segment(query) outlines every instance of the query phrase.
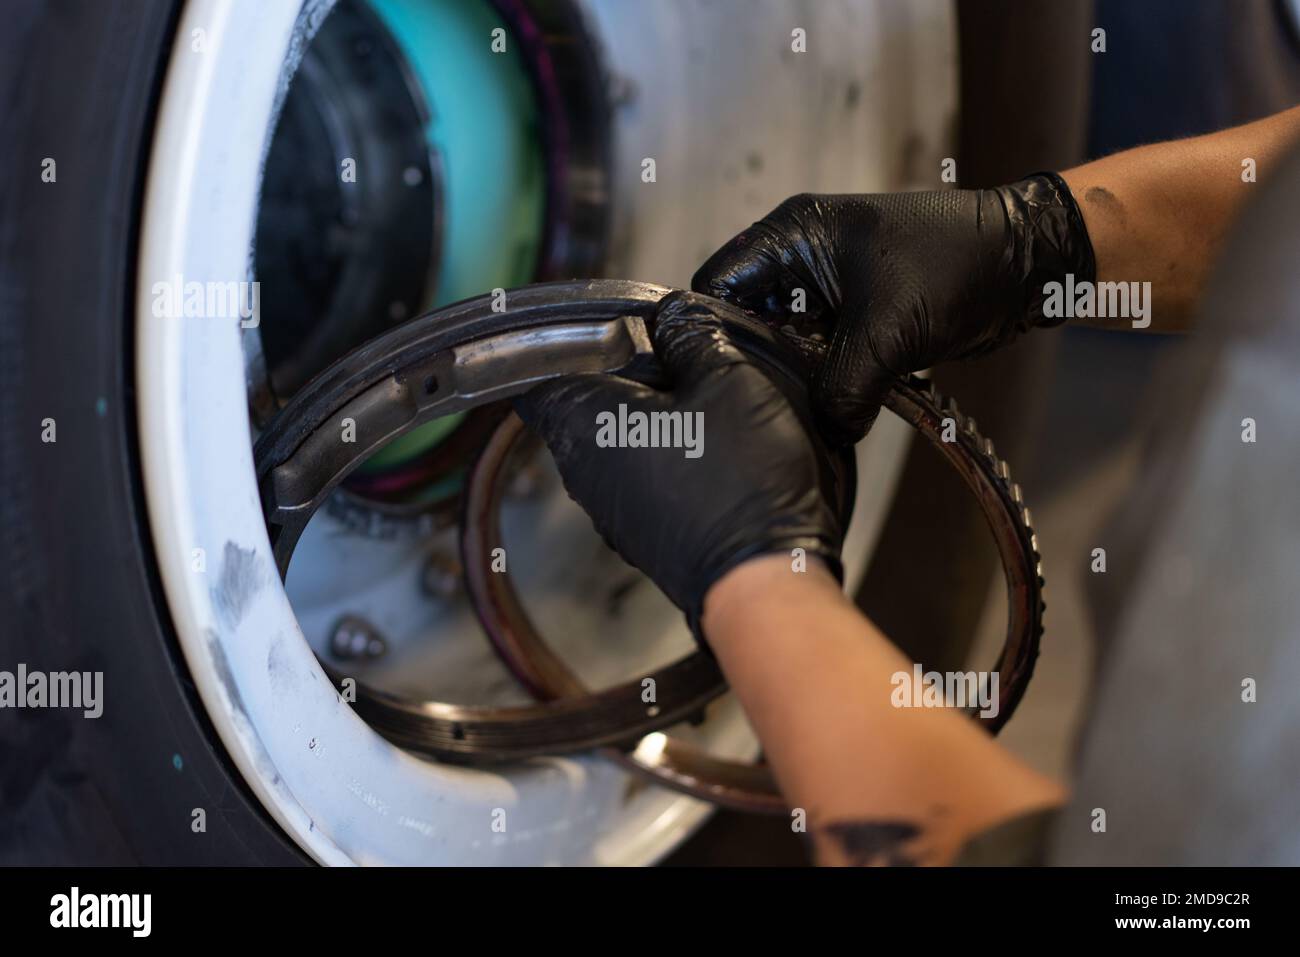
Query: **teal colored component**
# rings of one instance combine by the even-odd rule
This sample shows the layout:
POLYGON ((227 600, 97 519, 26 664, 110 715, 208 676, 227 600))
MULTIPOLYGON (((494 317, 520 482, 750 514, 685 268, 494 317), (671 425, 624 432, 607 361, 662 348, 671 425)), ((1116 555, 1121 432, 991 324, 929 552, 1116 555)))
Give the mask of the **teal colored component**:
POLYGON ((443 236, 437 285, 427 305, 438 306, 501 288, 523 285, 535 279, 545 212, 545 169, 537 105, 530 80, 515 41, 487 0, 371 0, 371 5, 395 37, 421 85, 432 116, 426 135, 442 161, 443 236), (492 50, 504 43, 504 53, 492 50))
MULTIPOLYGON (((546 177, 538 110, 530 79, 503 21, 486 0, 370 0, 370 4, 391 32, 419 82, 431 115, 425 135, 441 163, 442 238, 436 285, 426 297, 426 310, 501 288, 525 285, 535 278, 545 215, 546 177), (492 50, 504 43, 504 53, 492 50)), ((462 419, 462 415, 427 422, 376 455, 363 468, 374 471, 407 461, 441 442, 462 419)))

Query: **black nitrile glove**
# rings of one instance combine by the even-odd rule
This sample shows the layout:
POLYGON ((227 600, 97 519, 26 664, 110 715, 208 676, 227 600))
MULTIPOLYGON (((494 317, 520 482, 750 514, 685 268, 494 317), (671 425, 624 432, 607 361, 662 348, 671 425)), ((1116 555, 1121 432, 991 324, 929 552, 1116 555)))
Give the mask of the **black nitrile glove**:
POLYGON ((520 417, 548 444, 569 495, 586 510, 608 544, 649 577, 686 615, 697 637, 705 592, 725 573, 751 556, 804 549, 806 555, 820 557, 839 578, 841 548, 846 520, 831 503, 836 479, 833 455, 817 436, 805 390, 781 383, 735 345, 723 329, 716 310, 731 308, 708 297, 675 292, 660 302, 653 326, 654 349, 671 385, 665 391, 610 374, 576 374, 539 385, 514 402, 520 417), (636 413, 669 413, 692 418, 691 447, 610 447, 610 419, 619 420, 622 405, 631 424, 636 413))
POLYGON ((828 335, 831 350, 813 385, 814 401, 833 440, 854 442, 869 429, 894 378, 951 359, 978 355, 1006 344, 1029 327, 1059 323, 1042 317, 1043 285, 1072 273, 1077 281, 1096 279, 1093 252, 1082 217, 1063 180, 1048 172, 997 189, 858 195, 797 195, 724 245, 695 273, 693 289, 730 301, 776 325, 793 325, 800 333, 828 335), (793 312, 797 290, 803 290, 806 313, 793 312))

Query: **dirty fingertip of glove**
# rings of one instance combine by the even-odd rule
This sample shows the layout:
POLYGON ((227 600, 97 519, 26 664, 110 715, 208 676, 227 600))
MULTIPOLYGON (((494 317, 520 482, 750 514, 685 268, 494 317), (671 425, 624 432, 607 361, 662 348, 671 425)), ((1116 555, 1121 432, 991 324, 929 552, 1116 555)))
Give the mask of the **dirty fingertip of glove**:
POLYGON ((668 369, 683 373, 693 367, 700 369, 716 366, 720 360, 725 364, 739 360, 743 355, 724 331, 721 321, 711 313, 698 316, 693 311, 685 314, 673 314, 657 322, 653 337, 655 350, 668 369))
POLYGON ((737 297, 734 287, 733 270, 722 263, 714 262, 720 258, 725 250, 718 253, 697 270, 691 280, 691 290, 695 293, 726 301, 735 301, 737 297))
POLYGON ((673 321, 718 322, 713 308, 718 304, 713 298, 699 292, 680 290, 674 290, 663 297, 657 305, 655 315, 657 324, 661 325, 673 321))

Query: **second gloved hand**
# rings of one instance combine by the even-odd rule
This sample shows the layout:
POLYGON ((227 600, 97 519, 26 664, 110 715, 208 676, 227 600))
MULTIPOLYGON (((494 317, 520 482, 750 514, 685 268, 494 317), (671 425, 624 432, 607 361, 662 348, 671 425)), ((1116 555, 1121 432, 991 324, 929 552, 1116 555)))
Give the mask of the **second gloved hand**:
POLYGON ((807 556, 821 558, 838 576, 845 517, 837 514, 824 493, 833 455, 817 437, 807 408, 799 409, 781 388, 728 338, 715 311, 723 304, 695 294, 672 294, 660 303, 654 329, 654 348, 671 381, 664 391, 609 374, 571 375, 537 386, 514 403, 523 420, 549 445, 569 495, 589 513, 598 531, 627 561, 648 575, 687 616, 697 637, 705 593, 722 575, 750 557, 802 548, 807 556), (676 447, 629 447, 608 441, 617 438, 617 421, 633 422, 639 413, 678 426, 676 447))
POLYGON ((950 359, 973 356, 1005 344, 1030 327, 1053 323, 1043 317, 1044 284, 1072 272, 1077 280, 1094 280, 1096 264, 1085 225, 1066 184, 1054 174, 1040 174, 997 189, 852 195, 797 195, 719 249, 696 273, 692 288, 738 304, 775 325, 792 324, 802 332, 824 331, 830 338, 830 351, 813 387, 824 425, 838 441, 857 441, 869 428, 895 378, 950 359))

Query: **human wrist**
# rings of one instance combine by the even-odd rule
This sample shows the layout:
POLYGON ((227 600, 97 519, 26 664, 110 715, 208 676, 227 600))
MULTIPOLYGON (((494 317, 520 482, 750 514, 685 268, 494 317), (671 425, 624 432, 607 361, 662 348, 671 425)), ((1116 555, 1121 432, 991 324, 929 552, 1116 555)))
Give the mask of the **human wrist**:
POLYGON ((1070 276, 1074 283, 1095 282, 1097 269, 1095 254, 1083 215, 1066 181, 1056 172, 1040 172, 999 189, 1010 228, 1008 251, 1014 274, 1022 283, 1024 308, 1021 315, 1016 317, 1004 334, 1005 341, 1033 327, 1055 326, 1065 321, 1065 316, 1047 315, 1044 307, 1049 295, 1049 284, 1064 284, 1070 276))
POLYGON ((839 581, 828 566, 817 556, 808 556, 802 561, 785 553, 768 553, 752 557, 727 571, 708 589, 703 600, 702 628, 715 650, 769 615, 769 608, 790 606, 797 601, 828 601, 845 600, 839 581))
POLYGON ((750 582, 758 577, 757 568, 766 576, 774 576, 779 579, 802 575, 810 568, 816 574, 830 578, 832 586, 838 590, 843 579, 843 570, 838 541, 828 536, 810 533, 781 536, 765 542, 760 540, 733 551, 725 561, 711 563, 706 571, 697 572, 691 579, 702 586, 687 603, 678 605, 685 610, 688 623, 702 649, 711 650, 711 643, 706 634, 704 619, 709 597, 717 585, 725 579, 730 579, 724 594, 734 590, 738 581, 748 588, 750 582), (733 573, 743 568, 747 570, 739 578, 733 577, 733 573))

